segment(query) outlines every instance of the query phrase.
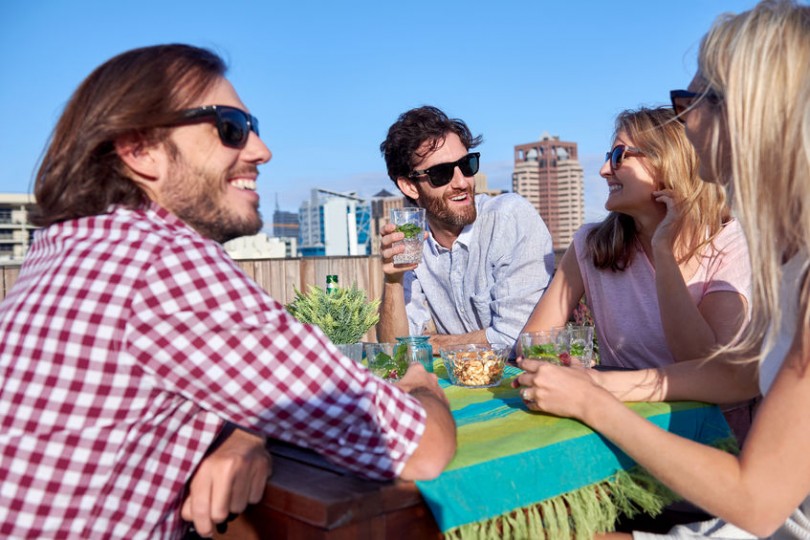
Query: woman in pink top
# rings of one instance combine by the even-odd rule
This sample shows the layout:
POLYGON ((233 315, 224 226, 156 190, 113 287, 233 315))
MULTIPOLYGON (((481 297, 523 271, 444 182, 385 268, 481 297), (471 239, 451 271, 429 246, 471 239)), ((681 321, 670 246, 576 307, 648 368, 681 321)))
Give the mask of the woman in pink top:
MULTIPOLYGON (((635 369, 656 367, 704 357, 732 340, 747 319, 751 285, 751 273, 746 240, 738 222, 730 218, 723 188, 716 184, 703 182, 698 175, 699 161, 671 107, 622 112, 617 118, 613 145, 599 174, 608 181, 609 195, 604 207, 611 212, 601 223, 584 225, 575 235, 548 288, 536 306, 523 331, 536 331, 564 325, 584 294, 594 318, 601 365, 635 369)), ((745 439, 752 420, 755 401, 724 405, 724 415, 741 443, 745 439)))
POLYGON ((671 107, 626 111, 618 115, 613 145, 599 174, 608 181, 609 195, 604 207, 611 212, 602 223, 585 225, 575 235, 573 243, 564 256, 549 287, 536 306, 523 331, 537 331, 564 325, 584 294, 594 317, 602 365, 630 368, 655 367, 706 356, 712 350, 731 341, 747 318, 751 274, 745 238, 737 221, 730 219, 722 187, 702 181, 698 175, 698 157, 686 138, 683 124, 677 121, 671 107))

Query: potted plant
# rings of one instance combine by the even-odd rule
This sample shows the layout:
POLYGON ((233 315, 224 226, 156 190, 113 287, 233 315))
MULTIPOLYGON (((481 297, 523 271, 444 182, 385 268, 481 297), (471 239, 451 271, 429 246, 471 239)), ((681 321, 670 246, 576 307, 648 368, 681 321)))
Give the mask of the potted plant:
POLYGON ((301 322, 318 326, 331 341, 338 346, 348 356, 360 362, 362 355, 362 345, 359 343, 363 335, 379 321, 379 300, 369 301, 365 292, 355 287, 340 287, 328 292, 316 286, 311 286, 307 294, 295 289, 295 298, 286 307, 288 311, 301 322))

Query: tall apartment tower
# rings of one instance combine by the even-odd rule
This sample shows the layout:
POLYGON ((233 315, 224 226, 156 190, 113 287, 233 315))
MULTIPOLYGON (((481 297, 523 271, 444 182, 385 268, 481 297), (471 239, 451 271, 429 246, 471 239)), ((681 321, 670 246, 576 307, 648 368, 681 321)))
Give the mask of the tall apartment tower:
POLYGON ((546 133, 536 142, 514 146, 515 165, 512 180, 513 191, 523 196, 536 208, 549 229, 551 234, 555 251, 563 251, 570 245, 575 231, 584 224, 584 175, 583 170, 577 158, 577 143, 560 141, 558 136, 551 136, 546 133))

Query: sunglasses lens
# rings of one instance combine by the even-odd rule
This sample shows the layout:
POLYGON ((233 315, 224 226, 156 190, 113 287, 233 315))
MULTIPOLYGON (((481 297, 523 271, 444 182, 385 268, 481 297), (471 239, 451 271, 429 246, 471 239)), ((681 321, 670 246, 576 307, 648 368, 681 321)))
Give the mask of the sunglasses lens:
POLYGON ((428 176, 431 184, 435 187, 441 187, 449 183, 453 176, 455 165, 455 163, 444 163, 433 166, 429 169, 428 176))
POLYGON ((241 148, 245 146, 249 135, 248 118, 242 111, 236 110, 221 110, 218 119, 218 128, 220 137, 223 144, 230 147, 241 148))
POLYGON ((469 154, 460 160, 459 159, 458 165, 462 173, 467 177, 474 176, 478 172, 479 168, 479 156, 476 154, 469 154))
POLYGON ((619 145, 614 148, 610 154, 610 159, 611 169, 614 171, 620 168, 623 160, 625 149, 625 145, 619 145))

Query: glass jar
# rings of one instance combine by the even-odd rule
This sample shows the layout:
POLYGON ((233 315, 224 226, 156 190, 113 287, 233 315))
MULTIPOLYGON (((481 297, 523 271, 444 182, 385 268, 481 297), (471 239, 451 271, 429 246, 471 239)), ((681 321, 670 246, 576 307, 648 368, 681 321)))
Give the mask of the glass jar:
POLYGON ((432 347, 429 341, 429 336, 409 336, 405 337, 400 337, 396 338, 398 347, 402 346, 407 347, 407 355, 410 363, 418 362, 422 364, 426 371, 433 373, 433 356, 432 347))

